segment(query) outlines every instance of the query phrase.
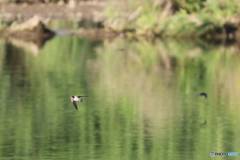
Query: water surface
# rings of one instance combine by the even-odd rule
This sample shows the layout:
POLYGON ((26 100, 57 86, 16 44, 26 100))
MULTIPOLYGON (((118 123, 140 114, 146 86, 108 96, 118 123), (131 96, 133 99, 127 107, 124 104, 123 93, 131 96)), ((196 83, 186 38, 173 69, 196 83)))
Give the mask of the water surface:
MULTIPOLYGON (((42 49, 36 52, 13 44, 4 40, 0 40, 0 88, 0 159, 30 160, 35 159, 60 159, 77 160, 81 159, 120 160, 148 160, 152 159, 179 160, 192 159, 197 160, 210 159, 210 151, 223 152, 240 152, 239 134, 240 78, 240 58, 236 48, 219 46, 207 44, 201 41, 165 40, 158 39, 151 42, 144 40, 135 41, 118 38, 114 40, 96 41, 91 41, 82 37, 68 36, 59 36, 47 42, 42 49), (89 95, 83 103, 78 103, 79 111, 75 109, 69 100, 71 95, 89 95), (208 93, 208 99, 195 95, 202 92, 208 93)), ((224 157, 224 159, 237 159, 237 157, 224 157)))

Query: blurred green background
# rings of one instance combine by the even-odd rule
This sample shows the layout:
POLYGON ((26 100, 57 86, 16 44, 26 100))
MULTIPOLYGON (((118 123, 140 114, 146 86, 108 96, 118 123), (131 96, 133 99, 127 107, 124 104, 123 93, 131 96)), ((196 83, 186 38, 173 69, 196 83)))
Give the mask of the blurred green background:
MULTIPOLYGON (((152 41, 141 39, 137 41, 119 38, 113 40, 91 41, 83 37, 71 36, 58 36, 46 43, 40 51, 33 54, 28 48, 18 47, 11 42, 0 39, 0 88, 0 155, 1 159, 88 159, 110 160, 115 159, 123 160, 142 159, 172 159, 176 160, 195 159, 210 159, 210 151, 223 152, 238 152, 240 148, 238 136, 240 129, 238 125, 239 119, 240 93, 239 76, 240 71, 238 47, 215 45, 198 40, 194 41, 188 41, 164 39, 156 39, 152 41), (78 103, 78 112, 69 101, 71 95, 89 95, 83 103, 78 103), (195 96, 201 92, 208 93, 208 98, 195 96)), ((224 157, 235 160, 238 157, 224 157)))

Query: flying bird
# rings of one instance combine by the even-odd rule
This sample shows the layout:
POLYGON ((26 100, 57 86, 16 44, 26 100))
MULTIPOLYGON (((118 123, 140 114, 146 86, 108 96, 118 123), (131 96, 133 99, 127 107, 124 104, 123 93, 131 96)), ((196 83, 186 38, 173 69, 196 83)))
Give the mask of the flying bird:
POLYGON ((207 94, 203 92, 196 95, 199 96, 205 96, 203 97, 207 98, 207 94))
POLYGON ((85 100, 80 98, 83 97, 89 97, 87 96, 71 96, 70 98, 72 103, 76 109, 77 111, 78 109, 76 101, 84 102, 82 101, 85 100))

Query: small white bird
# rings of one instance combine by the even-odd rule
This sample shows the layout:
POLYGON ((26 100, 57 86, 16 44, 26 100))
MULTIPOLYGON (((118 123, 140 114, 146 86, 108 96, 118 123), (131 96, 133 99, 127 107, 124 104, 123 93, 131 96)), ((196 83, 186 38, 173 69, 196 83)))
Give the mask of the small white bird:
POLYGON ((83 102, 84 99, 81 99, 81 97, 89 97, 87 96, 71 96, 70 98, 72 103, 76 109, 77 111, 78 109, 76 102, 77 101, 83 102))

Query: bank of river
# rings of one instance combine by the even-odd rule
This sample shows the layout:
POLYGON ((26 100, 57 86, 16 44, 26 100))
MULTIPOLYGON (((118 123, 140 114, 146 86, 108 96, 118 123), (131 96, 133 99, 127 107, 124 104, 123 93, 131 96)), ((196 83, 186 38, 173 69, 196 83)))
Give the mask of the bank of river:
MULTIPOLYGON (((12 3, 0 3, 0 20, 8 25, 10 21, 11 22, 17 21, 20 22, 27 20, 35 15, 37 15, 43 18, 45 23, 46 23, 52 20, 68 20, 78 24, 77 28, 69 30, 61 31, 60 34, 70 34, 87 36, 92 37, 104 37, 105 34, 108 37, 112 37, 116 35, 125 36, 131 37, 137 35, 146 36, 151 38, 156 36, 167 37, 178 37, 191 38, 202 37, 206 39, 212 40, 212 39, 220 41, 224 40, 229 40, 238 41, 240 38, 238 31, 239 27, 231 23, 227 24, 223 24, 218 26, 214 26, 214 24, 209 22, 209 23, 202 22, 198 19, 196 15, 185 15, 185 20, 188 19, 187 21, 182 21, 178 20, 178 15, 174 15, 167 17, 163 17, 163 19, 173 19, 167 21, 168 24, 164 25, 161 31, 153 32, 154 28, 145 29, 138 26, 133 27, 133 29, 129 29, 129 26, 134 25, 127 21, 135 16, 135 20, 138 16, 139 22, 146 24, 151 23, 156 24, 152 26, 158 25, 159 18, 153 23, 152 18, 145 22, 141 22, 141 18, 144 19, 144 14, 137 13, 138 9, 135 11, 130 11, 129 13, 125 13, 118 8, 114 9, 112 17, 108 15, 112 13, 106 13, 106 7, 109 11, 109 2, 103 1, 84 1, 86 2, 72 3, 67 4, 62 2, 54 3, 38 3, 28 4, 24 3, 20 4, 12 3), (90 21, 95 27, 93 29, 85 31, 84 28, 80 29, 86 21, 90 21), (114 14, 117 13, 124 13, 125 17, 115 17, 114 14), (201 23, 203 24, 195 27, 196 28, 191 27, 194 23, 201 23), (178 23, 179 27, 174 29, 170 26, 176 26, 178 23), (207 29, 206 25, 209 27, 211 32, 207 29), (185 26, 182 24, 186 23, 185 26)), ((3 28, 7 25, 1 25, 1 28, 3 28)), ((160 16, 162 14, 159 12, 160 16)))

